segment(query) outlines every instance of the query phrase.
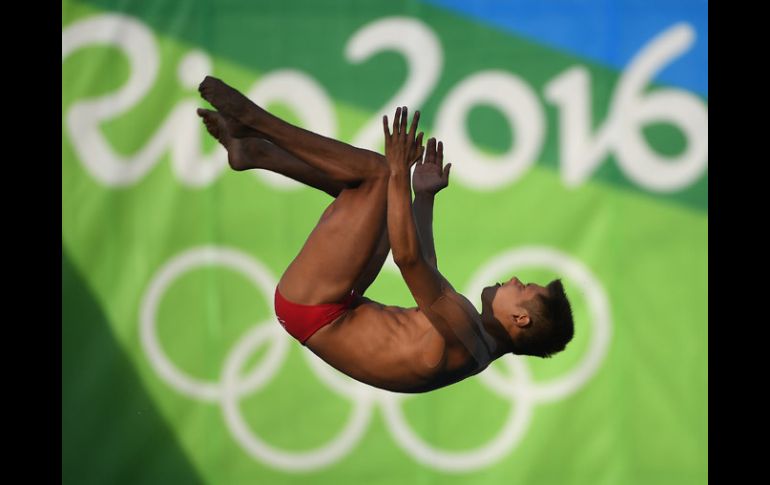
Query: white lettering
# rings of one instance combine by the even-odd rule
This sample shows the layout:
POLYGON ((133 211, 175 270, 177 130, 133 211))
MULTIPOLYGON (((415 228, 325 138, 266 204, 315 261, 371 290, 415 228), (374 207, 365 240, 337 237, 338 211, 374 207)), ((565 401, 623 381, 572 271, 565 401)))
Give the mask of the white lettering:
POLYGON ((677 24, 655 38, 634 57, 620 79, 613 97, 608 117, 592 139, 590 135, 591 120, 590 105, 590 76, 585 68, 571 68, 545 86, 545 97, 560 108, 559 143, 561 153, 562 178, 566 186, 575 187, 585 182, 612 150, 616 156, 620 167, 630 179, 647 189, 659 192, 669 192, 681 189, 695 182, 706 168, 708 153, 708 115, 706 107, 697 97, 686 91, 672 88, 658 89, 646 95, 644 88, 660 69, 687 50, 694 41, 694 32, 688 24, 677 24), (679 128, 686 138, 687 146, 683 153, 675 157, 664 157, 650 149, 641 131, 643 126, 656 121, 669 123, 679 128))
MULTIPOLYGON (((607 156, 614 153, 623 172, 634 182, 647 189, 660 192, 678 191, 697 181, 707 167, 708 149, 708 113, 705 104, 692 93, 675 88, 657 89, 650 94, 643 91, 655 74, 692 45, 695 33, 688 24, 676 24, 656 37, 635 56, 620 78, 605 121, 592 132, 590 72, 582 66, 571 67, 545 85, 544 94, 559 110, 560 171, 565 186, 578 187, 587 181, 607 156), (655 152, 644 139, 641 128, 654 122, 671 124, 684 133, 686 149, 676 157, 665 157, 655 152)), ((128 59, 130 66, 129 80, 113 94, 76 101, 65 114, 66 129, 79 160, 92 177, 106 186, 127 186, 137 182, 170 150, 172 167, 181 183, 199 188, 211 183, 227 165, 225 150, 219 146, 208 156, 201 154, 201 124, 194 112, 199 100, 191 98, 176 105, 141 149, 128 157, 117 153, 99 129, 101 124, 129 112, 143 98, 155 82, 159 66, 158 48, 152 31, 136 19, 120 14, 101 14, 72 24, 62 32, 62 62, 79 49, 95 45, 107 45, 120 50, 128 59)), ((476 190, 493 190, 515 182, 537 161, 545 135, 545 118, 535 93, 524 80, 508 72, 493 70, 472 74, 458 83, 439 106, 435 126, 437 134, 448 145, 459 181, 476 190), (466 130, 467 113, 477 104, 486 104, 502 112, 516 137, 512 147, 501 156, 491 156, 475 148, 466 130)), ((405 58, 408 68, 407 77, 402 87, 355 136, 353 144, 375 150, 381 149, 381 113, 389 113, 396 105, 421 106, 436 85, 443 69, 443 49, 437 36, 424 22, 404 17, 390 17, 363 26, 350 39, 344 52, 349 62, 360 63, 385 50, 394 50, 405 58)), ((335 138, 338 126, 331 97, 317 81, 303 72, 286 69, 268 73, 255 83, 247 95, 261 106, 277 101, 290 107, 307 129, 335 138)), ((213 69, 207 53, 192 50, 179 64, 178 79, 188 90, 213 69)), ((278 174, 256 171, 257 176, 276 188, 296 188, 300 185, 278 174)))
POLYGON ((494 189, 517 180, 534 162, 540 151, 544 136, 544 117, 536 95, 528 85, 518 77, 503 71, 485 71, 465 78, 449 93, 439 109, 436 127, 437 135, 451 148, 452 158, 458 161, 453 167, 460 180, 469 186, 481 190, 494 189), (492 157, 476 149, 468 136, 465 122, 470 109, 476 104, 488 104, 500 110, 509 122, 516 139, 509 151, 498 157, 492 157))
POLYGON ((428 96, 438 80, 443 66, 443 49, 435 33, 423 23, 414 19, 403 17, 392 17, 370 23, 358 30, 347 44, 345 55, 350 62, 361 63, 375 54, 388 49, 394 50, 405 57, 408 67, 407 79, 401 89, 381 107, 355 138, 353 145, 379 151, 383 147, 382 113, 392 113, 397 106, 419 107, 428 96))

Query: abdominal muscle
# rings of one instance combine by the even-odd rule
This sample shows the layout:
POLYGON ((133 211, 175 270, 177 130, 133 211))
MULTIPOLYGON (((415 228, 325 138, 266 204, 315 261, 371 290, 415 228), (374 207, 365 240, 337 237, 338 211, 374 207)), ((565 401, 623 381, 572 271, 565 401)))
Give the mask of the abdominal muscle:
POLYGON ((359 302, 333 322, 318 331, 304 343, 313 352, 338 370, 355 379, 378 388, 399 392, 423 392, 460 380, 457 356, 447 355, 443 338, 418 308, 406 308, 383 305, 362 296, 359 302))

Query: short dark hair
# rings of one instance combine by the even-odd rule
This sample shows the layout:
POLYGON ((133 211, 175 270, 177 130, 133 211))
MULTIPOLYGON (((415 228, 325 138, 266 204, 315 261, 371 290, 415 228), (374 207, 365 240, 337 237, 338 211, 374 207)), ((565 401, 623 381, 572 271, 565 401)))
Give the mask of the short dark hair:
POLYGON ((532 301, 525 305, 530 314, 531 324, 522 328, 518 335, 512 340, 512 353, 519 355, 528 355, 549 358, 554 354, 564 350, 568 342, 572 340, 574 333, 574 327, 571 307, 560 279, 556 279, 547 285, 547 296, 539 295, 532 301))

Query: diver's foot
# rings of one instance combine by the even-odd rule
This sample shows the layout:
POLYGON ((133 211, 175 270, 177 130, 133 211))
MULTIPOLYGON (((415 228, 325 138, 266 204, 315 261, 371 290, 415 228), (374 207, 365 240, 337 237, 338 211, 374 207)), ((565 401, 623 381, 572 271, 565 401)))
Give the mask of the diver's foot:
POLYGON ((263 134, 256 130, 244 124, 232 117, 224 115, 219 114, 224 118, 226 125, 228 134, 232 137, 237 138, 250 138, 254 137, 259 138, 266 138, 263 134))
POLYGON ((202 97, 206 100, 221 113, 226 116, 231 117, 244 124, 254 129, 258 129, 259 122, 264 116, 266 112, 241 93, 219 79, 211 76, 206 76, 199 86, 199 91, 202 97))
POLYGON ((219 112, 198 108, 197 113, 202 119, 209 133, 217 139, 226 149, 228 153, 228 162, 232 169, 238 171, 264 167, 259 163, 267 153, 268 142, 260 138, 255 138, 256 132, 233 120, 229 121, 219 112), (231 131, 231 127, 240 134, 247 134, 248 138, 235 136, 231 131))

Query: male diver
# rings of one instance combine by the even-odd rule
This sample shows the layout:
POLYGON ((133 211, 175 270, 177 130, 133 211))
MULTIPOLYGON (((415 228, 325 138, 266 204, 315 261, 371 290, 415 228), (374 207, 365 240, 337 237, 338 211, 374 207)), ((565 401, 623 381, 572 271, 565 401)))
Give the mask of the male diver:
POLYGON ((406 107, 396 109, 392 129, 384 116, 385 156, 298 128, 274 116, 219 79, 207 76, 198 88, 201 94, 217 111, 198 109, 209 132, 227 149, 229 165, 235 170, 262 169, 273 171, 323 191, 335 198, 323 213, 299 253, 283 273, 275 291, 275 312, 287 332, 333 367, 359 381, 386 390, 410 393, 424 392, 443 387, 481 372, 494 360, 508 353, 548 357, 564 349, 574 335, 570 304, 559 279, 543 286, 533 283, 524 284, 517 278, 483 288, 481 313, 442 276, 437 265, 432 228, 434 196, 447 186, 451 164, 443 165, 443 144, 432 138, 423 147, 423 133, 416 134, 420 112, 415 113, 409 128, 406 107), (363 296, 379 272, 391 248, 393 258, 418 306, 410 308, 386 305, 363 296), (413 181, 409 170, 415 163, 413 181))

